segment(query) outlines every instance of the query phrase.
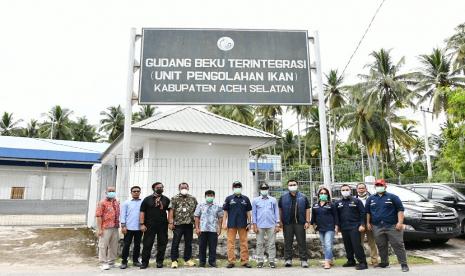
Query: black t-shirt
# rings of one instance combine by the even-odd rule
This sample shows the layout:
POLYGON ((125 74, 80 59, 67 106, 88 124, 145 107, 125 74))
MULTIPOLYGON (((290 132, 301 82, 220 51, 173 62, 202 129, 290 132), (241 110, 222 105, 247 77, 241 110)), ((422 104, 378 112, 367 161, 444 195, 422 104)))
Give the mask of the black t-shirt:
POLYGON ((143 199, 141 204, 140 211, 145 213, 145 219, 144 223, 147 225, 152 225, 160 223, 168 223, 167 214, 168 209, 169 211, 170 199, 167 197, 162 195, 161 198, 162 208, 159 206, 155 207, 155 199, 154 195, 150 195, 143 199))

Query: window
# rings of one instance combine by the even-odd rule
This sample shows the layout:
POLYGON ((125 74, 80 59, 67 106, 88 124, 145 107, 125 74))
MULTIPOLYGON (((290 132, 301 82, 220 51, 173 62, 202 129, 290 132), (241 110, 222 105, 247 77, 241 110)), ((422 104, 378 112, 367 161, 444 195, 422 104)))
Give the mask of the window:
POLYGON ((10 199, 24 199, 24 193, 25 187, 11 187, 11 192, 10 199))
POLYGON ((429 196, 429 194, 430 188, 428 187, 415 187, 414 190, 417 194, 418 193, 426 198, 430 197, 429 196))
POLYGON ((143 159, 143 150, 142 148, 134 152, 134 163, 136 163, 143 159))
POLYGON ((434 200, 449 201, 453 201, 454 198, 455 200, 455 195, 451 192, 441 189, 439 189, 433 188, 432 193, 432 199, 434 200))
POLYGON ((281 181, 281 172, 269 172, 269 180, 272 181, 281 181))

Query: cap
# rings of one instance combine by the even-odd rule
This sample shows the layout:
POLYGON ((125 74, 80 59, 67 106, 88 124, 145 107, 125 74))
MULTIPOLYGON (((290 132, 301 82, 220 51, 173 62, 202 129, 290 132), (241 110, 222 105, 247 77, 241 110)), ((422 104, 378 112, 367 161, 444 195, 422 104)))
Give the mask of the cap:
POLYGON ((266 183, 264 183, 260 185, 259 189, 262 190, 268 190, 269 189, 269 185, 266 183))
POLYGON ((384 179, 378 179, 376 180, 374 185, 376 186, 378 185, 382 186, 386 185, 386 183, 384 179))
POLYGON ((233 188, 238 187, 242 187, 242 183, 239 181, 234 181, 232 185, 233 188))

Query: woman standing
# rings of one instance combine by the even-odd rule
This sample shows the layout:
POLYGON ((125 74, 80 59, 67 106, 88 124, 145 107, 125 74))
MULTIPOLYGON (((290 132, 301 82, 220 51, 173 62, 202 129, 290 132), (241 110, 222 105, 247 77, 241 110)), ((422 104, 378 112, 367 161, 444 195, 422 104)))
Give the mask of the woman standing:
POLYGON ((312 209, 311 224, 315 226, 315 230, 319 231, 320 239, 321 243, 322 243, 325 261, 324 264, 324 269, 330 269, 333 257, 333 242, 335 234, 338 230, 338 222, 337 211, 335 207, 331 202, 331 197, 328 189, 323 187, 318 190, 318 202, 313 205, 312 209))

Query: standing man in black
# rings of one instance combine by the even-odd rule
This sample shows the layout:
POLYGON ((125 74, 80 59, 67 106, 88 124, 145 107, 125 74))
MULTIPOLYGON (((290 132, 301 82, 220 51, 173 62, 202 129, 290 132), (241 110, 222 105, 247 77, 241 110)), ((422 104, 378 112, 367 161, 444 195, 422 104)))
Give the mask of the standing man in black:
POLYGON ((351 189, 349 185, 345 184, 341 186, 342 199, 338 200, 335 204, 337 212, 339 224, 342 234, 346 256, 348 261, 342 267, 356 267, 357 270, 362 270, 367 269, 366 256, 363 248, 360 242, 361 238, 361 232, 365 232, 365 221, 366 215, 364 205, 358 198, 352 197, 351 193, 351 189), (356 257, 358 264, 354 261, 356 257))
POLYGON ((169 198, 163 195, 163 184, 160 182, 155 182, 152 186, 153 194, 146 197, 141 204, 140 213, 140 228, 143 233, 144 231, 142 257, 142 264, 139 269, 144 269, 148 267, 155 236, 157 236, 157 247, 156 264, 157 268, 162 268, 165 253, 168 240, 168 222, 167 213, 169 209, 170 202, 169 198))

